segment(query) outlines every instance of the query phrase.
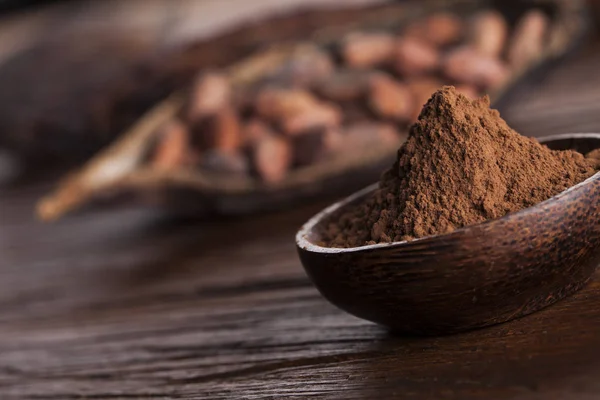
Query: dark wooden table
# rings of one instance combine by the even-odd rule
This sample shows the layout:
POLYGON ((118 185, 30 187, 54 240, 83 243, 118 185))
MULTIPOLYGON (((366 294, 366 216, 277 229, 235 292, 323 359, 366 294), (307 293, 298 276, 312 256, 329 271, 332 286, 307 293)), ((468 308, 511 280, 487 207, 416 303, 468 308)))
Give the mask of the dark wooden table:
MULTIPOLYGON (((176 398, 220 399, 299 398, 312 397, 338 399, 412 398, 419 399, 600 399, 600 276, 578 294, 542 312, 506 324, 459 335, 426 339, 392 337, 382 328, 343 313, 326 302, 309 283, 296 256, 293 239, 296 228, 325 204, 314 204, 288 212, 250 217, 241 221, 169 221, 151 210, 104 211, 71 217, 55 225, 43 225, 32 219, 33 202, 50 187, 48 183, 0 190, 0 399, 153 399, 176 398)), ((525 90, 504 116, 525 134, 539 135, 572 131, 600 131, 600 47, 594 45, 552 73, 538 90, 525 90)))

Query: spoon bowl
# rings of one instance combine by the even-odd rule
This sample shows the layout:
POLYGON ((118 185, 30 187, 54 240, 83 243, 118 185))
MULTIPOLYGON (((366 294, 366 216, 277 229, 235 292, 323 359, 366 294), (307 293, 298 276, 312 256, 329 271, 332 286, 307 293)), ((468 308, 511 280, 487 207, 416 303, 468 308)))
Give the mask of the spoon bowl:
MULTIPOLYGON (((433 335, 448 334, 504 322, 539 310, 580 289, 590 278, 600 260, 600 172, 590 178, 535 206, 492 220, 462 228, 449 233, 407 241, 347 248, 329 248, 320 245, 319 229, 325 220, 366 199, 377 187, 376 183, 329 207, 310 219, 297 233, 296 242, 301 261, 310 278, 323 296, 336 306, 358 317, 384 325, 399 333, 415 335, 433 335)), ((554 150, 572 149, 584 153, 600 147, 600 133, 551 135, 539 140, 554 150)))

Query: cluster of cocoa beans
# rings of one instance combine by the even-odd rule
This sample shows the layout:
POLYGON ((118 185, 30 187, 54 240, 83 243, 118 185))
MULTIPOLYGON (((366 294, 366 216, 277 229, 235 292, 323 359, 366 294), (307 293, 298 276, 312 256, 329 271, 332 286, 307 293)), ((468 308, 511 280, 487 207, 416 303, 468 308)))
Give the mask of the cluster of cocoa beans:
POLYGON ((400 32, 354 32, 341 39, 335 46, 325 48, 309 43, 298 47, 288 58, 252 84, 234 85, 226 72, 206 71, 200 73, 190 89, 187 105, 179 117, 162 127, 149 161, 154 167, 159 169, 196 168, 214 173, 249 175, 269 185, 282 181, 290 171, 337 157, 349 157, 376 143, 396 147, 402 142, 411 123, 416 120, 423 105, 434 91, 444 84, 451 84, 464 94, 472 98, 502 88, 515 75, 527 68, 541 56, 548 40, 549 18, 540 11, 533 9, 521 17, 514 28, 510 29, 504 17, 496 11, 488 10, 464 19, 446 12, 434 14, 410 24, 400 32))

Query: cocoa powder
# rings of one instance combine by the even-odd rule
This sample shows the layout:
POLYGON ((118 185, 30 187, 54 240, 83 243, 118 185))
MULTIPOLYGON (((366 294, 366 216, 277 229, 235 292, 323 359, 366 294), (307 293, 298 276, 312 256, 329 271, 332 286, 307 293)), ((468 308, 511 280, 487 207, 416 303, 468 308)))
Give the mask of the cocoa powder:
POLYGON ((500 217, 541 202, 580 182, 594 173, 594 164, 575 151, 553 151, 533 139, 520 135, 509 127, 496 110, 489 109, 489 97, 472 100, 459 93, 452 87, 444 87, 433 94, 420 113, 418 121, 411 127, 408 140, 399 150, 395 163, 382 176, 379 188, 365 201, 325 224, 321 234, 322 244, 331 247, 349 247, 405 240, 449 232, 461 227, 500 217))

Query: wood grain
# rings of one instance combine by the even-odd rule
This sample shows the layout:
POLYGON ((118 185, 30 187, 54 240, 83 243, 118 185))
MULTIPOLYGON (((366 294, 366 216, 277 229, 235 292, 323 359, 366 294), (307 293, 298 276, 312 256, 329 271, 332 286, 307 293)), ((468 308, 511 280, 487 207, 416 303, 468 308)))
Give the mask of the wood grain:
POLYGON ((293 232, 321 204, 290 212, 236 221, 192 223, 163 220, 148 210, 99 213, 84 218, 73 217, 57 225, 42 225, 31 221, 31 204, 42 188, 24 188, 4 191, 1 201, 0 260, 0 392, 3 398, 61 399, 82 398, 301 398, 315 395, 346 399, 382 397, 486 399, 513 396, 524 398, 565 398, 575 394, 592 398, 599 393, 600 353, 600 284, 596 280, 584 290, 546 310, 514 322, 462 335, 427 339, 395 338, 378 326, 356 319, 334 308, 321 298, 306 278, 295 255, 293 232))
MULTIPOLYGON (((282 213, 257 216, 240 221, 170 221, 149 210, 104 211, 70 218, 55 225, 42 225, 32 219, 33 202, 51 186, 47 184, 1 190, 0 195, 0 399, 243 399, 318 398, 343 399, 403 398, 422 399, 598 399, 600 388, 600 275, 581 292, 543 311, 506 324, 459 335, 425 339, 391 337, 383 328, 344 314, 325 301, 309 283, 296 256, 293 237, 300 224, 325 205, 321 203, 282 213)), ((536 135, 574 131, 600 131, 599 46, 594 46, 551 74, 540 89, 525 89, 504 116, 525 134, 536 135)))

